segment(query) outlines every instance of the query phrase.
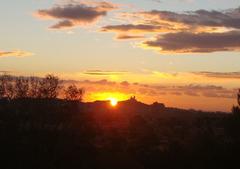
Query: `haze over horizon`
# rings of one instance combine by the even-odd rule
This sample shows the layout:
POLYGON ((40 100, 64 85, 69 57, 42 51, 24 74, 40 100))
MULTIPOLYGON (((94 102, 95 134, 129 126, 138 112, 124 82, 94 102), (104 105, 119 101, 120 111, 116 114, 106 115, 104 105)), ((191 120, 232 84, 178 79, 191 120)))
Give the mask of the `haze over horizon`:
POLYGON ((48 73, 52 73, 65 80, 78 80, 77 85, 86 89, 84 101, 103 100, 113 96, 119 100, 124 100, 134 95, 142 102, 150 104, 156 101, 164 103, 169 107, 190 108, 214 111, 231 111, 232 106, 236 104, 236 94, 240 85, 240 54, 240 3, 236 0, 174 0, 170 1, 164 0, 140 0, 136 1, 130 0, 89 0, 85 1, 81 0, 32 0, 22 1, 13 0, 1 2, 0 9, 4 13, 0 17, 1 21, 0 37, 0 73, 29 76, 43 76, 48 73))

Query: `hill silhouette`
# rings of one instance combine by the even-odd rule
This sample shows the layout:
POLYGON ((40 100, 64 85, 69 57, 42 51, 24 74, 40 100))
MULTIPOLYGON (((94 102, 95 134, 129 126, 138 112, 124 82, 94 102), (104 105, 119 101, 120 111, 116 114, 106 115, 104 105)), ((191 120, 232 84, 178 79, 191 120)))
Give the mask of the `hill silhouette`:
POLYGON ((221 168, 231 168, 238 164, 238 153, 240 149, 239 143, 240 139, 238 132, 240 128, 240 119, 232 114, 210 113, 170 108, 165 107, 161 104, 148 105, 134 100, 120 101, 117 107, 111 107, 109 101, 99 101, 88 103, 84 103, 77 101, 70 101, 58 99, 40 99, 26 98, 12 100, 0 99, 0 132, 1 138, 0 143, 2 166, 6 168, 61 168, 65 169, 86 168, 97 168, 95 169, 114 168, 124 169, 131 168, 210 168, 214 167, 221 168))
POLYGON ((47 76, 45 80, 38 79, 34 79, 31 83, 30 87, 26 87, 29 82, 25 79, 21 79, 10 83, 3 80, 0 86, 0 92, 2 97, 0 99, 0 133, 1 167, 5 169, 79 169, 108 169, 112 168, 119 169, 173 169, 186 168, 193 169, 226 168, 230 169, 239 166, 240 138, 239 132, 240 128, 240 110, 238 106, 233 107, 233 113, 220 113, 206 112, 165 107, 165 105, 157 102, 149 105, 137 101, 135 97, 119 102, 116 107, 111 106, 109 101, 81 102, 83 91, 72 84, 66 91, 66 99, 61 99, 57 98, 58 91, 59 87, 57 78, 53 76, 47 76), (33 93, 28 91, 35 91, 39 94, 33 93), (10 86, 15 85, 13 89, 10 86))

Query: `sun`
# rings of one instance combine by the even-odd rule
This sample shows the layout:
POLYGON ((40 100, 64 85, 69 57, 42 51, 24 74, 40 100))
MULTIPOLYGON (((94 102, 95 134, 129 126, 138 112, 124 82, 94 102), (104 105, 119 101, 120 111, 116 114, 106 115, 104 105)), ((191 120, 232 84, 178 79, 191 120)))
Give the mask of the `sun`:
POLYGON ((119 101, 115 98, 109 98, 109 99, 111 106, 115 107, 116 105, 117 107, 118 102, 119 101))

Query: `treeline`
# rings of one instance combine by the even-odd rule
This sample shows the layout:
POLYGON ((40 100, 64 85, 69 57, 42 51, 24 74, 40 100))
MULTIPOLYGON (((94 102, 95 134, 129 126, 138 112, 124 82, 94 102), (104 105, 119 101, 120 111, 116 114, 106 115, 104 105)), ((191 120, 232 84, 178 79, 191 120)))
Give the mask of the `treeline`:
POLYGON ((82 101, 84 90, 83 88, 79 88, 74 84, 72 84, 68 86, 67 87, 63 86, 63 82, 56 76, 49 74, 44 77, 45 78, 33 77, 15 77, 8 75, 4 74, 6 75, 0 75, 0 99, 6 99, 10 100, 17 99, 29 98, 48 99, 55 99, 60 97, 63 98, 67 100, 82 101))

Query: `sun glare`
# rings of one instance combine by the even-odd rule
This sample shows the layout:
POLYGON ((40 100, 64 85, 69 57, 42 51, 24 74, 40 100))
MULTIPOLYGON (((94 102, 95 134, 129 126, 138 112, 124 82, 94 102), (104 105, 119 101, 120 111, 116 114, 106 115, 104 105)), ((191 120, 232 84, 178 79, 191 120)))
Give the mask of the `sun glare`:
POLYGON ((119 101, 115 98, 109 98, 109 99, 111 106, 115 107, 116 105, 117 107, 118 102, 119 101))

